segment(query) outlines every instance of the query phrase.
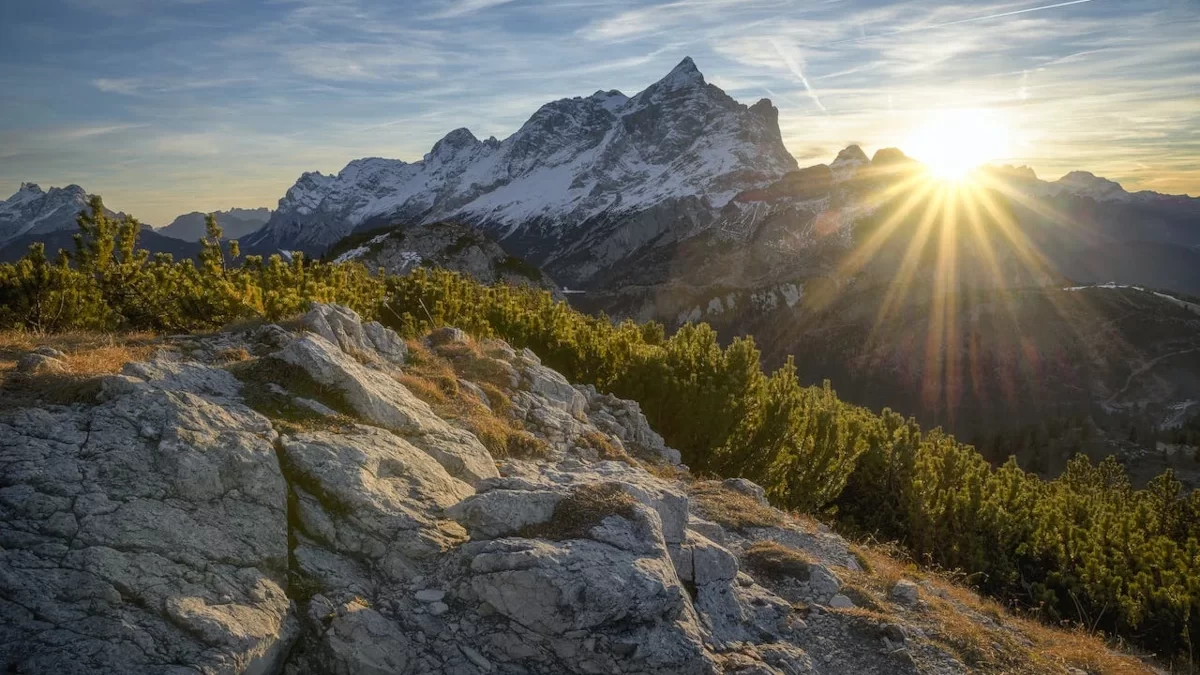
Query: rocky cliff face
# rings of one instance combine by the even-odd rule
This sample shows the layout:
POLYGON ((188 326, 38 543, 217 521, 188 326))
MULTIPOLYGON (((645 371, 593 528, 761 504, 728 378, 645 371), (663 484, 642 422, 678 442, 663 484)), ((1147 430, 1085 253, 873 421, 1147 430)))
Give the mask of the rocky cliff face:
POLYGON ((422 266, 443 268, 466 275, 484 284, 502 283, 534 287, 558 293, 558 287, 542 270, 508 253, 482 231, 460 223, 435 223, 423 226, 409 227, 400 226, 377 228, 349 236, 331 248, 325 257, 336 262, 359 262, 372 271, 381 269, 390 274, 402 275, 422 266))
MULTIPOLYGON (((678 457, 649 426, 636 404, 572 385, 532 354, 497 342, 478 344, 451 328, 413 345, 339 307, 320 306, 292 331, 276 326, 181 339, 151 359, 94 383, 94 401, 0 410, 0 662, 8 672, 69 673, 745 673, 950 673, 970 671, 938 635, 932 604, 953 602, 909 582, 884 582, 882 596, 846 581, 866 575, 845 540, 767 507, 761 489, 747 481, 698 482, 688 479, 678 457), (456 375, 441 379, 479 413, 505 419, 526 440, 495 457, 461 416, 443 418, 422 398, 416 374, 433 353, 454 363, 456 375)), ((52 349, 21 360, 24 377, 62 370, 52 349)), ((956 603, 956 611, 996 632, 989 640, 1015 640, 1013 631, 956 603)))

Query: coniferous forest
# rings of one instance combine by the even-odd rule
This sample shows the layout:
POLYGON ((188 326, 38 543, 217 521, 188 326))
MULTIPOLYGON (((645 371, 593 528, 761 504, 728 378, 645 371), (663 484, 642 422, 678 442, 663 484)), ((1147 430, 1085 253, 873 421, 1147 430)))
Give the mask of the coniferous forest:
POLYGON ((245 319, 279 320, 295 315, 314 302, 340 302, 409 336, 439 325, 454 325, 478 336, 495 336, 531 350, 568 378, 639 402, 652 425, 683 457, 694 473, 746 477, 764 486, 775 506, 830 516, 843 532, 898 542, 922 563, 963 572, 980 591, 1054 621, 1070 621, 1120 637, 1165 656, 1193 660, 1200 628, 1200 492, 1186 494, 1168 471, 1138 491, 1112 457, 1097 465, 1079 455, 1057 479, 1045 480, 1009 461, 996 468, 972 447, 937 429, 927 430, 887 409, 875 412, 840 401, 830 382, 813 388, 800 384, 791 360, 774 372, 764 372, 754 341, 742 337, 723 347, 707 324, 687 325, 668 337, 662 326, 583 315, 544 291, 506 286, 488 287, 448 271, 420 268, 403 278, 372 273, 357 263, 329 264, 303 258, 241 256, 235 241, 227 243, 211 217, 198 261, 153 256, 137 247, 138 221, 107 217, 99 198, 93 198, 88 212, 80 216, 74 251, 51 257, 37 244, 18 263, 0 265, 0 328, 43 332, 141 330, 165 333, 212 330, 245 319))

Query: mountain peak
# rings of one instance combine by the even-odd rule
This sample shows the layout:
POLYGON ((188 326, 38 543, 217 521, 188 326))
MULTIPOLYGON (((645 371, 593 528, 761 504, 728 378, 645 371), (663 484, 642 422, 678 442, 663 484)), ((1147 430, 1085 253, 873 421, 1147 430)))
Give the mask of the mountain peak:
POLYGON ((678 64, 663 78, 652 87, 660 89, 672 90, 696 86, 702 86, 706 83, 703 75, 699 70, 691 57, 687 56, 678 64))
POLYGON ((480 142, 469 129, 464 127, 452 130, 434 145, 428 157, 447 160, 455 156, 460 150, 480 144, 480 142))
POLYGON ((852 144, 839 152, 834 161, 839 162, 855 161, 865 163, 869 161, 867 156, 858 144, 852 144))
POLYGON ((16 194, 24 193, 39 194, 43 194, 44 192, 38 184, 30 182, 22 182, 16 194))
POLYGON ((1087 171, 1071 171, 1056 181, 1057 185, 1061 186, 1068 192, 1081 196, 1090 197, 1100 200, 1125 199, 1128 194, 1119 183, 1096 175, 1087 171))
POLYGON ((883 165, 911 161, 899 148, 891 147, 877 150, 871 161, 873 165, 883 165))

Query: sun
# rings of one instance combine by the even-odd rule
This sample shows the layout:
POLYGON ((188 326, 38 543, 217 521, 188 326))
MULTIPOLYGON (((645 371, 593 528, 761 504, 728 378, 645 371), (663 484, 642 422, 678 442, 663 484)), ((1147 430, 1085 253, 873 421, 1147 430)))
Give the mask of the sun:
POLYGON ((979 109, 950 109, 936 112, 915 129, 902 147, 907 154, 923 163, 934 177, 948 181, 961 181, 967 178, 973 169, 983 164, 1009 157, 1009 129, 994 111, 979 109))

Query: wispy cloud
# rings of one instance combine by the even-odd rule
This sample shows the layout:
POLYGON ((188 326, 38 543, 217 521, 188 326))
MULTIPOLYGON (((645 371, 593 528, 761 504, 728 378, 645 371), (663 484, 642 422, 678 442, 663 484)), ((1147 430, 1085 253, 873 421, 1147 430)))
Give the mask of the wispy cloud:
POLYGON ((513 2, 513 0, 452 0, 445 3, 443 8, 428 16, 429 19, 442 19, 459 17, 513 2))

